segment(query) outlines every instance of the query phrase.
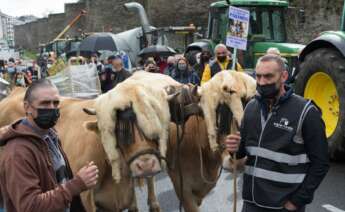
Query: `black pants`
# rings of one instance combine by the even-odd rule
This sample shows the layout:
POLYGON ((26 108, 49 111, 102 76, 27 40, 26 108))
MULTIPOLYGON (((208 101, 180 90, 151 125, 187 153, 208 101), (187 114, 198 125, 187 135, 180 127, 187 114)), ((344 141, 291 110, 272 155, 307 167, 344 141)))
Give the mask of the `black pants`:
MULTIPOLYGON (((256 204, 249 203, 244 201, 243 204, 242 212, 289 212, 289 210, 283 209, 276 209, 278 210, 273 209, 269 209, 260 207, 255 205, 256 204)), ((305 212, 305 207, 301 208, 295 211, 296 212, 305 212)))

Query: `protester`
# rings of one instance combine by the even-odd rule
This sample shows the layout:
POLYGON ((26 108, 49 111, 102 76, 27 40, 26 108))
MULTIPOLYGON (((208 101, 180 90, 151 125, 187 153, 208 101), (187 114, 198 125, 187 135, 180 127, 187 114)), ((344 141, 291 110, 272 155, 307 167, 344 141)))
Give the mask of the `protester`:
POLYGON ((144 70, 148 72, 155 73, 160 73, 160 70, 155 61, 153 58, 148 58, 145 63, 144 66, 144 70))
POLYGON ((24 87, 26 87, 27 83, 26 84, 25 76, 24 72, 20 71, 17 71, 14 78, 15 86, 24 87))
MULTIPOLYGON (((212 78, 215 74, 223 70, 231 70, 232 68, 232 57, 231 53, 224 44, 218 44, 215 48, 214 52, 216 58, 208 64, 206 65, 202 75, 201 85, 202 84, 206 82, 212 78)), ((236 62, 235 69, 237 71, 243 71, 243 69, 240 64, 236 62)))
POLYGON ((36 61, 32 61, 32 65, 28 67, 28 71, 30 71, 32 77, 32 81, 36 81, 41 78, 40 68, 36 63, 36 61))
POLYGON ((107 58, 109 63, 110 61, 111 67, 107 66, 104 71, 100 74, 101 88, 103 93, 107 92, 113 88, 119 83, 123 81, 128 78, 131 74, 125 69, 124 69, 121 56, 117 56, 113 55, 107 58))
POLYGON ((15 62, 13 58, 9 58, 9 61, 7 65, 7 70, 8 78, 11 83, 14 83, 14 80, 16 72, 16 66, 15 62))
POLYGON ((59 94, 57 89, 49 80, 43 79, 35 82, 27 89, 24 98, 24 105, 25 117, 8 126, 4 127, 0 129, 0 145, 3 147, 0 158, 0 186, 6 212, 12 212, 33 211, 37 212, 58 211, 81 212, 85 211, 79 195, 82 192, 95 186, 98 178, 98 169, 92 161, 79 170, 75 176, 73 176, 68 160, 61 146, 61 143, 56 132, 53 127, 57 123, 60 116, 59 109, 59 94))
POLYGON ((321 117, 321 112, 313 103, 293 93, 293 89, 284 84, 288 77, 283 58, 270 54, 260 58, 256 66, 257 96, 247 104, 241 126, 240 133, 229 135, 225 142, 227 150, 231 153, 237 155, 237 169, 244 168, 242 196, 244 201, 242 212, 276 212, 291 211, 304 212, 306 205, 312 202, 314 193, 325 176, 329 168, 328 147, 325 131, 325 125, 321 117))
POLYGON ((154 57, 154 61, 155 60, 157 66, 159 69, 159 73, 163 73, 166 67, 167 67, 167 63, 165 59, 164 58, 157 55, 154 57))
POLYGON ((172 72, 171 77, 177 81, 181 83, 187 84, 190 83, 195 85, 199 85, 200 81, 200 80, 196 73, 188 63, 188 62, 185 58, 181 58, 177 60, 176 67, 172 72))
POLYGON ((0 78, 4 78, 5 70, 5 61, 4 60, 0 60, 0 78))
POLYGON ((164 70, 163 72, 166 76, 167 75, 171 76, 172 73, 175 68, 176 64, 176 58, 173 56, 169 56, 167 59, 167 66, 164 70))
POLYGON ((199 57, 199 61, 197 57, 197 63, 194 67, 194 69, 198 75, 201 80, 203 74, 203 70, 204 71, 207 64, 209 64, 209 62, 212 56, 210 51, 206 50, 204 50, 200 53, 199 57))

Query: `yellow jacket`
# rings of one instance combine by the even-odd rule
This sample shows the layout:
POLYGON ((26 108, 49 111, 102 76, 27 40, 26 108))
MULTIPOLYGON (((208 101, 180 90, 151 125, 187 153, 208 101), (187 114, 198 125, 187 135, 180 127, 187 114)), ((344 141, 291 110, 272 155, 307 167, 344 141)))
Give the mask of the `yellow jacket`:
MULTIPOLYGON (((207 64, 205 67, 203 72, 201 81, 201 85, 211 79, 212 75, 211 74, 211 69, 210 64, 207 64)), ((227 60, 222 63, 217 60, 213 62, 218 63, 218 64, 222 71, 223 70, 227 70, 229 65, 231 65, 231 61, 227 59, 227 60)), ((236 65, 235 70, 243 72, 244 71, 241 65, 237 62, 236 65)))

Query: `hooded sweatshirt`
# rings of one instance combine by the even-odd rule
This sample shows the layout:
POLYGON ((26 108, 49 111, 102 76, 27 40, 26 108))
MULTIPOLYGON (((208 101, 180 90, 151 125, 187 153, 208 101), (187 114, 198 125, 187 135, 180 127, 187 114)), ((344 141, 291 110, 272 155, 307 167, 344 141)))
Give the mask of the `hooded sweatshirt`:
POLYGON ((82 179, 78 176, 73 177, 67 158, 61 147, 60 141, 59 144, 60 151, 66 163, 67 172, 69 176, 69 180, 61 184, 57 182, 52 160, 49 154, 48 144, 28 126, 22 124, 22 119, 12 124, 0 129, 0 145, 2 149, 0 156, 0 185, 2 198, 7 212, 45 212, 56 211, 63 212, 69 208, 71 212, 76 211, 85 211, 81 203, 79 194, 87 188, 82 179))

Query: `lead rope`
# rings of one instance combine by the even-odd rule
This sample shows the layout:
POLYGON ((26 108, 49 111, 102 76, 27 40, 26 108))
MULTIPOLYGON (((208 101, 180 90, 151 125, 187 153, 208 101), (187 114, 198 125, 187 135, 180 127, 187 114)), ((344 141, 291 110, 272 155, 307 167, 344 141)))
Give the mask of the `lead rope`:
MULTIPOLYGON (((230 155, 232 159, 233 163, 233 195, 233 212, 236 212, 237 210, 237 157, 236 153, 232 153, 234 154, 230 155)), ((232 120, 232 121, 235 125, 235 130, 233 131, 237 132, 240 128, 237 122, 232 120)))
MULTIPOLYGON (((182 140, 184 136, 184 123, 182 120, 182 132, 180 137, 179 126, 179 125, 180 124, 176 123, 177 141, 177 160, 179 176, 180 184, 180 195, 179 212, 182 212, 182 209, 184 198, 183 183, 183 179, 182 170, 180 156, 181 146, 182 140)), ((184 111, 180 103, 181 113, 182 119, 184 116, 184 111)), ((175 114, 177 114, 176 109, 175 110, 175 114)), ((179 122, 179 120, 176 121, 179 122)))
POLYGON ((233 212, 236 212, 237 208, 237 157, 235 152, 232 157, 233 161, 234 168, 233 169, 233 212))

